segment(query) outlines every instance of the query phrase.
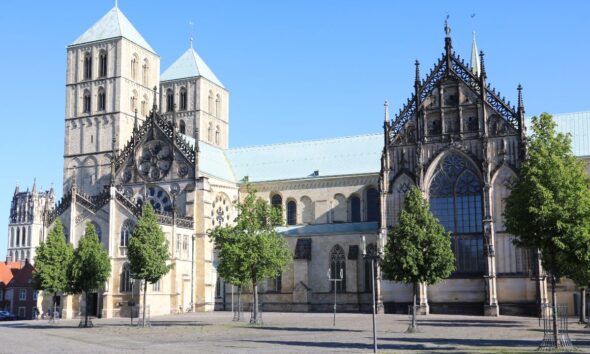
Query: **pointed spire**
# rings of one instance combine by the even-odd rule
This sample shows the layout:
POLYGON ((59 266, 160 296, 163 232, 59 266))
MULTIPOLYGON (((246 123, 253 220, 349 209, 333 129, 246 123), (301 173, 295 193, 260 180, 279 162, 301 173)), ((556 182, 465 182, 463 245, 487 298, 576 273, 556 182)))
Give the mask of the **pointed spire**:
POLYGON ((419 86, 420 84, 420 62, 417 60, 415 60, 415 86, 419 86))
POLYGON ((14 195, 18 194, 20 191, 19 184, 17 180, 15 189, 14 194, 14 195))
POLYGON ((473 31, 472 38, 471 60, 470 64, 472 73, 477 76, 479 76, 481 69, 480 58, 479 60, 478 52, 475 35, 475 31, 473 31))
POLYGON ((35 176, 33 185, 32 189, 32 193, 34 194, 37 193, 36 178, 35 176))
POLYGON ((524 110, 523 100, 522 93, 522 89, 523 89, 521 84, 519 82, 518 88, 517 86, 518 94, 518 110, 520 111, 521 109, 524 110))
POLYGON ((452 49, 451 30, 450 26, 448 24, 448 20, 450 16, 447 14, 445 21, 445 27, 444 25, 445 35, 445 54, 447 65, 447 66, 446 70, 448 74, 452 69, 451 66, 452 49))

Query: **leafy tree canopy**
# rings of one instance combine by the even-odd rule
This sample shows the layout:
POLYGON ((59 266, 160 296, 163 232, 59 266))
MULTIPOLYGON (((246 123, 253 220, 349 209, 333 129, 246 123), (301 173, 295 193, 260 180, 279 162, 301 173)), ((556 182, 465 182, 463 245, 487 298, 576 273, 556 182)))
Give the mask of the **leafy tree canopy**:
POLYGON ((94 225, 91 223, 87 223, 85 233, 78 243, 78 247, 74 252, 73 259, 67 273, 69 282, 69 292, 74 293, 89 292, 100 289, 105 283, 110 275, 111 269, 110 259, 107 252, 98 238, 94 225))
POLYGON ((68 289, 67 270, 70 266, 73 254, 73 249, 71 244, 66 243, 62 224, 60 219, 56 219, 54 227, 49 232, 46 241, 41 243, 36 249, 35 264, 35 270, 33 274, 33 281, 36 288, 51 293, 66 292, 68 289))
POLYGON ((510 195, 506 200, 505 218, 507 231, 517 236, 515 243, 520 246, 541 249, 543 266, 556 277, 565 276, 574 276, 575 265, 588 267, 590 260, 589 244, 590 240, 590 203, 589 180, 585 173, 583 165, 572 153, 570 134, 556 133, 556 124, 548 113, 544 113, 532 119, 532 134, 527 145, 528 155, 521 166, 519 179, 515 181, 510 195))
POLYGON ((148 202, 144 204, 142 216, 138 219, 137 223, 129 240, 128 251, 128 258, 130 262, 130 268, 133 278, 146 280, 147 282, 154 283, 164 276, 171 269, 171 265, 168 265, 169 256, 168 243, 164 234, 157 222, 155 213, 151 204, 148 202))
POLYGON ((399 222, 389 233, 384 257, 381 263, 383 271, 390 279, 404 283, 422 283, 433 284, 449 276, 455 268, 454 255, 451 248, 450 233, 445 231, 444 228, 432 214, 428 204, 418 187, 412 187, 406 196, 403 209, 400 214, 399 222))

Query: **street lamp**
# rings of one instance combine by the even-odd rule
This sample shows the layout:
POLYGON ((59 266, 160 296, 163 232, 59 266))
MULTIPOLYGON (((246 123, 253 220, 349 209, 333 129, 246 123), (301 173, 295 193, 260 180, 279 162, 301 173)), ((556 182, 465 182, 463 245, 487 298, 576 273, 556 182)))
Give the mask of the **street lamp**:
POLYGON ((377 347, 376 324, 376 314, 375 291, 375 273, 374 275, 375 268, 374 264, 375 260, 379 260, 381 256, 379 250, 372 254, 367 254, 366 249, 366 242, 364 234, 361 238, 362 250, 363 260, 371 260, 371 276, 372 298, 372 309, 373 331, 373 352, 377 354, 377 347))
POLYGON ((343 270, 344 269, 340 268, 339 278, 336 277, 336 273, 334 278, 331 278, 331 268, 329 268, 327 274, 329 281, 333 281, 334 283, 334 287, 333 285, 334 291, 334 295, 333 316, 333 326, 335 326, 336 318, 337 299, 336 294, 337 290, 337 286, 336 286, 338 281, 342 282, 343 280, 343 270))

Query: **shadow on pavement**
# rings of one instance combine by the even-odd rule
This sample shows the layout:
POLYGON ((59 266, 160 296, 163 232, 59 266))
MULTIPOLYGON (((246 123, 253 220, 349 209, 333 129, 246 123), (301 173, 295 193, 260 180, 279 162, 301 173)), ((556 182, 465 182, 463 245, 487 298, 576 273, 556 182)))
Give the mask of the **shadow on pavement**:
MULTIPOLYGON (((312 342, 302 341, 294 341, 278 340, 274 341, 270 340, 241 340, 244 342, 263 343, 268 344, 292 346, 312 348, 314 347, 319 348, 345 349, 372 350, 373 346, 372 344, 367 344, 343 342, 322 342, 316 341, 312 342)), ((389 344, 380 344, 378 344, 378 350, 423 350, 432 353, 432 349, 422 344, 403 344, 399 345, 389 344)), ((454 346, 446 346, 444 347, 434 348, 437 350, 442 350, 446 351, 456 349, 454 346)))
POLYGON ((454 325, 457 326, 484 327, 523 327, 523 323, 516 321, 507 321, 503 320, 498 322, 492 321, 470 320, 447 320, 425 319, 421 320, 418 316, 418 325, 433 326, 442 326, 446 327, 454 325))
POLYGON ((262 327, 247 327, 249 328, 265 330, 278 331, 311 332, 363 332, 363 330, 344 329, 332 328, 317 328, 295 327, 276 327, 264 326, 262 327))

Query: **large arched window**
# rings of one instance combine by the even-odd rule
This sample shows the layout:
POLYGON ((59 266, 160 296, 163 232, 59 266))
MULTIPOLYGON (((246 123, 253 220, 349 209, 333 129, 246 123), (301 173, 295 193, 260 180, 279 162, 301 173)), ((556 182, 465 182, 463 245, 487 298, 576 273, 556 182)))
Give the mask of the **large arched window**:
POLYGON ((367 221, 379 221, 380 215, 380 206, 379 193, 376 188, 369 188, 366 193, 367 211, 367 221))
POLYGON ((350 198, 349 202, 350 206, 350 221, 353 222, 360 222, 361 220, 361 215, 360 198, 355 195, 350 198))
POLYGON ((453 246, 456 262, 456 273, 482 273, 484 268, 482 224, 482 189, 481 184, 472 166, 459 154, 451 153, 442 160, 436 170, 429 190, 430 202, 430 209, 444 227, 453 234, 453 246))
POLYGON ((287 202, 287 224, 290 225, 296 225, 297 223, 297 205, 295 201, 291 200, 287 202))
POLYGON ((331 291, 334 291, 334 285, 336 282, 336 288, 337 292, 344 292, 346 289, 346 259, 344 249, 339 245, 335 245, 332 249, 330 253, 330 279, 340 279, 340 275, 342 271, 342 281, 331 281, 331 291))
POLYGON ((92 78, 92 57, 90 53, 88 51, 84 56, 84 79, 88 80, 92 78))
POLYGON ((187 91, 185 87, 181 87, 180 92, 180 110, 186 110, 187 108, 187 91))
POLYGON ((120 292, 131 292, 132 290, 131 278, 130 271, 130 267, 129 263, 125 263, 123 266, 122 271, 120 277, 120 292))
POLYGON ((11 247, 12 247, 16 246, 14 245, 15 239, 15 235, 14 228, 11 228, 11 232, 10 243, 11 247))
POLYGON ((277 194, 274 194, 271 198, 271 206, 277 208, 282 209, 282 199, 281 195, 277 194))
POLYGON ((185 120, 180 120, 179 125, 179 132, 182 134, 186 134, 186 125, 184 121, 185 120))
POLYGON ((168 194, 161 188, 157 186, 152 186, 148 188, 147 197, 156 212, 172 212, 172 202, 168 194))
POLYGON ((16 235, 16 247, 19 247, 20 245, 20 230, 21 229, 17 228, 16 235))
POLYGON ((106 96, 105 91, 103 87, 99 87, 98 93, 98 97, 97 110, 100 111, 104 111, 106 106, 106 96))
POLYGON ((120 237, 120 246, 123 247, 127 247, 129 242, 129 239, 132 233, 133 228, 133 224, 128 220, 123 223, 123 224, 121 228, 120 237))
POLYGON ((85 90, 83 94, 83 112, 85 113, 89 113, 91 110, 91 95, 89 90, 85 90))
POLYGON ((107 75, 107 53, 105 50, 101 50, 99 56, 99 77, 106 77, 107 75))
POLYGON ((22 233, 21 245, 25 246, 27 243, 27 237, 26 228, 24 227, 23 226, 22 233))
POLYGON ((174 95, 172 89, 168 89, 166 92, 166 111, 168 112, 172 112, 174 108, 174 95))

